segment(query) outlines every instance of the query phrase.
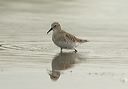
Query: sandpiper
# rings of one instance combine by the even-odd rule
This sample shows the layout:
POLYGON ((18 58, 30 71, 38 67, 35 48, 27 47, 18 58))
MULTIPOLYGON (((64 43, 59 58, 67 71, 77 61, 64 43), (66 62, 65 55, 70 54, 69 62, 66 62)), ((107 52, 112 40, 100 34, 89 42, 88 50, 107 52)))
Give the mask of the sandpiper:
POLYGON ((58 22, 54 22, 51 24, 51 28, 47 33, 47 34, 52 30, 53 30, 52 39, 52 40, 56 46, 57 45, 59 47, 60 47, 62 53, 62 49, 74 49, 76 53, 78 51, 75 49, 78 45, 80 43, 88 42, 88 40, 86 40, 80 39, 69 33, 68 33, 61 29, 61 27, 59 23, 58 22))

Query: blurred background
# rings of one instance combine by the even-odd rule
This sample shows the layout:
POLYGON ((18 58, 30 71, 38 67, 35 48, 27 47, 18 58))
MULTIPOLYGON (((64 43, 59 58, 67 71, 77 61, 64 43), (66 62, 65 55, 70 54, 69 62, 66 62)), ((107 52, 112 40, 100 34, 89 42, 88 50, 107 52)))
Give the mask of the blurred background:
MULTIPOLYGON (((102 36, 106 37, 110 37, 110 39, 103 39, 106 40, 112 40, 115 36, 118 38, 119 36, 121 41, 127 41, 127 39, 124 39, 120 36, 127 37, 128 35, 127 29, 128 27, 128 9, 127 0, 0 0, 0 32, 1 36, 0 37, 1 41, 5 41, 34 40, 41 40, 45 38, 41 38, 42 34, 45 34, 48 29, 49 29, 52 22, 57 21, 61 23, 63 28, 67 30, 68 31, 80 36, 84 37, 85 35, 91 37, 95 35, 97 35, 96 37, 102 36), (34 35, 30 37, 27 37, 31 35, 34 35)), ((97 40, 102 39, 100 38, 98 39, 94 39, 97 40)), ((116 39, 115 40, 120 40, 118 39, 116 39)))

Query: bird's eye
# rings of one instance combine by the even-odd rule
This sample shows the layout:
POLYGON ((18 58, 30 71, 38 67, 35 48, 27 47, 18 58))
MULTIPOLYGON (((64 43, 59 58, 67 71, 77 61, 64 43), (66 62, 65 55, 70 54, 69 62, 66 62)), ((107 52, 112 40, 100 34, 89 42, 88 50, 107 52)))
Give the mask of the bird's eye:
POLYGON ((53 26, 56 27, 56 26, 57 25, 53 26))

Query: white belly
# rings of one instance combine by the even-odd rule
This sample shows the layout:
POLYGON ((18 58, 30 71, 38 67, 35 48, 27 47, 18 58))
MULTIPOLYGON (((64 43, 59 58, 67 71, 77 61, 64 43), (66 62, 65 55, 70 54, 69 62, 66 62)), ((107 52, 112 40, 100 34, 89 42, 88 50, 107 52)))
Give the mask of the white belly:
POLYGON ((57 41, 53 39, 54 44, 61 48, 66 49, 73 49, 77 46, 75 45, 77 44, 68 42, 62 41, 57 41))

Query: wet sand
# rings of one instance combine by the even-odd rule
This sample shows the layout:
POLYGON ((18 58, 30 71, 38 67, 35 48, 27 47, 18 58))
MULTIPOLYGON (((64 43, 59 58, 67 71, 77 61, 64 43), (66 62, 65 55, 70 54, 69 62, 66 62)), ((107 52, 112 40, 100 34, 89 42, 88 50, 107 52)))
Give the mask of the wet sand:
POLYGON ((53 0, 17 0, 19 1, 11 0, 0 0, 0 89, 67 89, 65 88, 74 89, 128 89, 128 26, 128 12, 127 14, 128 7, 127 5, 128 1, 124 0, 88 0, 90 1, 78 0, 75 1, 71 0, 59 0, 61 1, 53 0), (60 54, 60 49, 53 44, 51 38, 52 33, 47 35, 46 33, 50 28, 50 24, 55 21, 60 22, 64 30, 84 39, 88 39, 90 42, 81 45, 77 47, 78 52, 76 54, 71 50, 64 50, 64 52, 60 54))

